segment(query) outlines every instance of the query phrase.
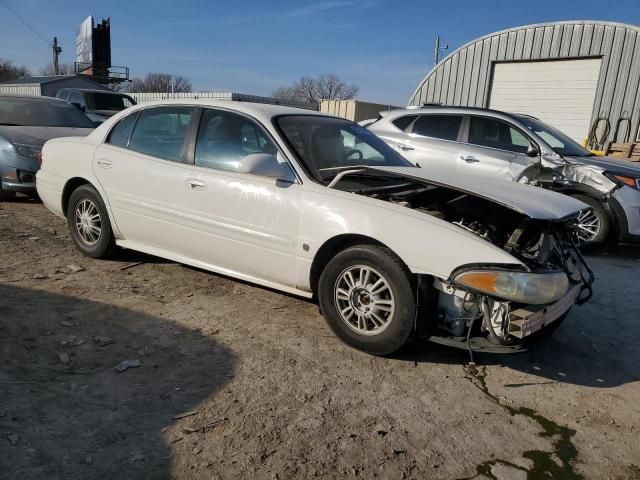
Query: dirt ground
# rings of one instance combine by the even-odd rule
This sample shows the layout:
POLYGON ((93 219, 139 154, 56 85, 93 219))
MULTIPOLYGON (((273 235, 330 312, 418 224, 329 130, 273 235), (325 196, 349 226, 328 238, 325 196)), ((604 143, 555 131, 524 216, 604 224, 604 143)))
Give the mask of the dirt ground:
POLYGON ((74 250, 64 221, 50 214, 41 203, 20 199, 0 206, 0 477, 13 479, 254 478, 360 477, 433 479, 478 478, 517 479, 561 478, 618 479, 640 478, 640 318, 638 314, 640 250, 628 249, 588 257, 597 277, 594 299, 575 310, 554 335, 531 352, 513 356, 479 356, 477 370, 467 368, 467 353, 425 343, 399 358, 376 358, 347 347, 334 337, 312 303, 128 250, 109 261, 88 260, 74 250))

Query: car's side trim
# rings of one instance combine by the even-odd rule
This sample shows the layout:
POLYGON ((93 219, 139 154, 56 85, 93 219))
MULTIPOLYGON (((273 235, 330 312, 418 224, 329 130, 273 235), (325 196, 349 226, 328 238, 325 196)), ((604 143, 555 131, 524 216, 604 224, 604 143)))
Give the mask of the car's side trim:
POLYGON ((122 247, 156 256, 205 270, 262 286, 306 298, 312 298, 312 293, 309 291, 302 290, 286 285, 245 274, 211 264, 199 261, 176 253, 126 240, 116 240, 116 244, 122 247))

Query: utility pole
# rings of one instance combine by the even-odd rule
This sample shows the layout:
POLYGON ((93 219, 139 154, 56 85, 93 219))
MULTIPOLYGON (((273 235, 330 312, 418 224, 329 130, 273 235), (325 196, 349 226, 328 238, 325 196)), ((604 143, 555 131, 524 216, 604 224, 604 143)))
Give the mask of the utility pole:
POLYGON ((62 51, 61 47, 58 46, 58 42, 57 37, 54 37, 52 45, 53 55, 53 63, 52 61, 54 73, 55 75, 59 75, 59 63, 58 59, 59 55, 62 51))
POLYGON ((446 44, 442 47, 440 47, 440 41, 441 39, 439 35, 436 35, 435 39, 434 58, 434 66, 436 66, 439 62, 440 52, 448 49, 448 44, 446 44))

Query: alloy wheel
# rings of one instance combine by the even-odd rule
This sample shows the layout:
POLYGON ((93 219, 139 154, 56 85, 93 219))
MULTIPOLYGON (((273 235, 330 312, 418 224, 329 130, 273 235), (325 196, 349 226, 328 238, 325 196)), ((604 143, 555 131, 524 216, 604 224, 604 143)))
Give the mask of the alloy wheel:
POLYGON ((587 244, 593 241, 599 233, 601 228, 601 220, 592 208, 581 211, 579 214, 575 224, 575 233, 579 244, 587 244))
POLYGON ((339 275, 334 288, 335 303, 341 318, 349 328, 362 335, 376 335, 384 331, 392 322, 395 309, 394 297, 389 283, 379 272, 372 268, 364 265, 356 265, 346 269, 339 275))
POLYGON ((78 203, 76 207, 74 216, 76 231, 83 242, 89 245, 95 245, 100 240, 102 231, 102 224, 99 212, 97 206, 90 200, 85 198, 78 203))

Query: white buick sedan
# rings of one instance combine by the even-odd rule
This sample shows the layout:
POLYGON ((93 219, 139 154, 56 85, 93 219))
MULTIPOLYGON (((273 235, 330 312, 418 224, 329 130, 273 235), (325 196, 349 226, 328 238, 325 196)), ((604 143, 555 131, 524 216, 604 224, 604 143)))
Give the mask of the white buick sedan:
POLYGON ((67 219, 72 239, 79 250, 93 259, 108 256, 116 246, 137 250, 282 291, 316 299, 332 330, 348 344, 374 354, 392 354, 417 335, 444 344, 474 349, 515 349, 553 330, 573 306, 589 298, 593 277, 573 241, 572 223, 586 205, 572 198, 534 187, 491 180, 444 176, 436 170, 414 167, 371 132, 350 121, 303 110, 261 104, 184 100, 138 105, 113 116, 87 137, 59 138, 46 143, 37 182, 38 193, 49 210, 67 219))

